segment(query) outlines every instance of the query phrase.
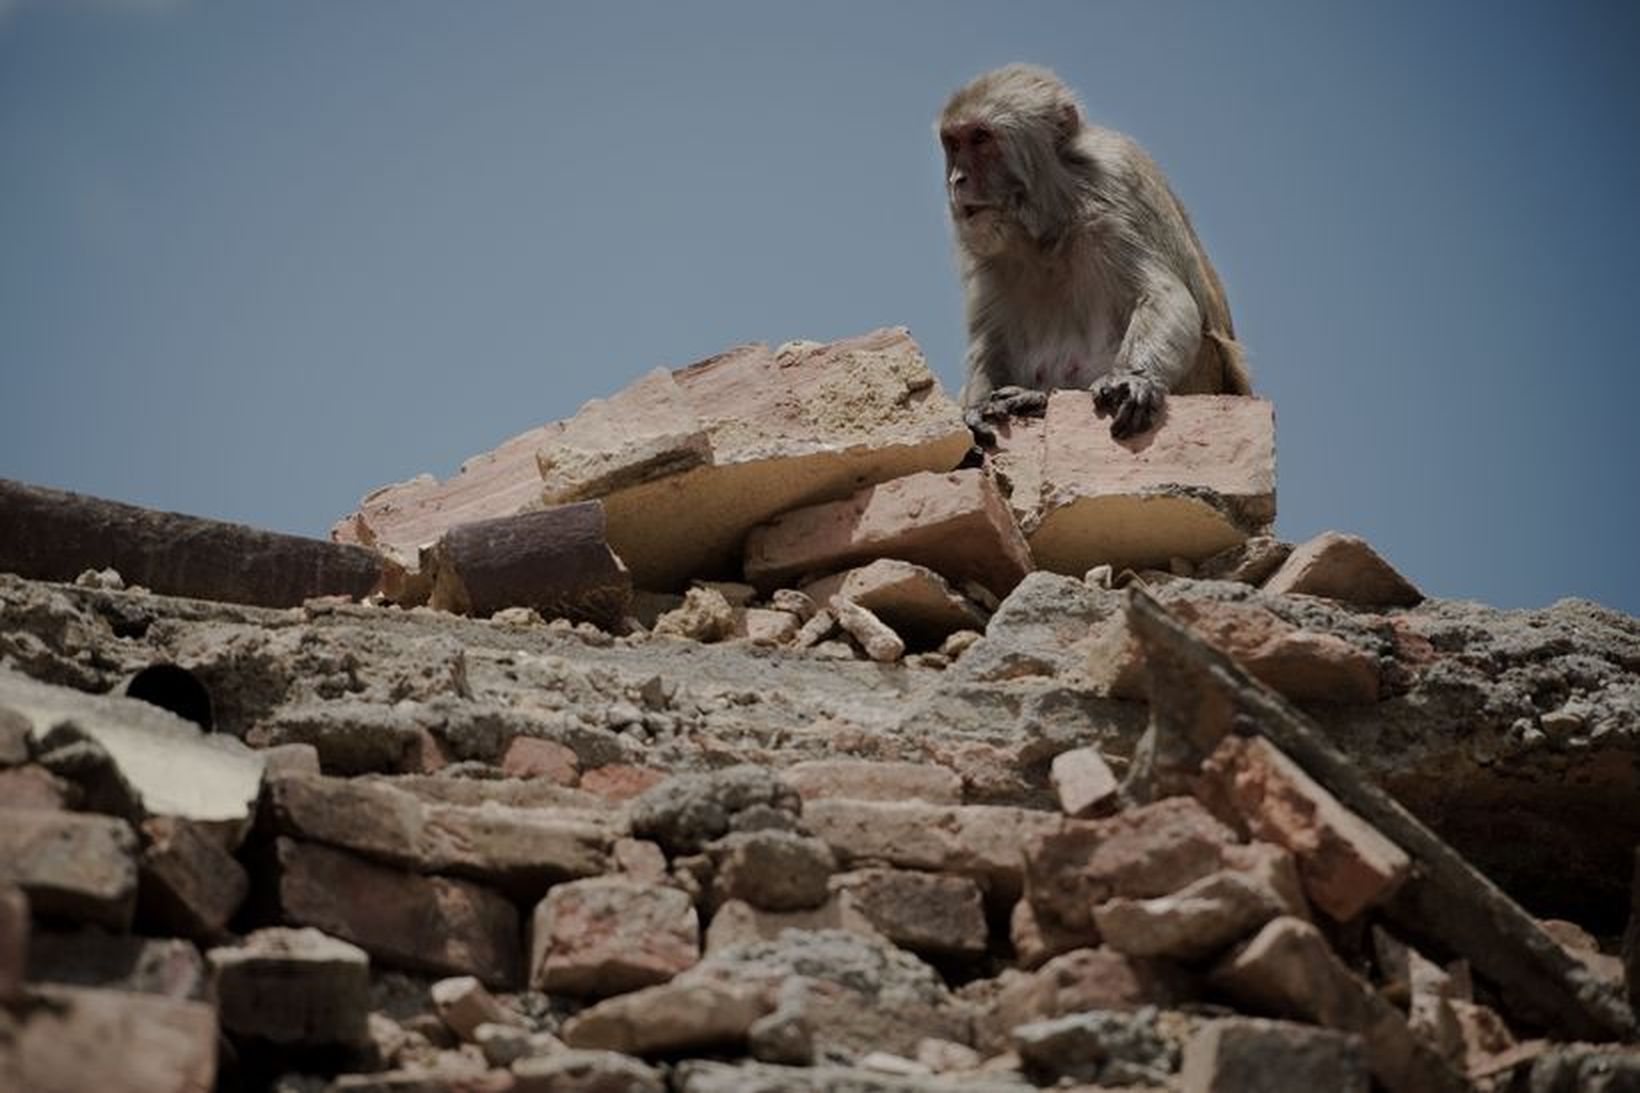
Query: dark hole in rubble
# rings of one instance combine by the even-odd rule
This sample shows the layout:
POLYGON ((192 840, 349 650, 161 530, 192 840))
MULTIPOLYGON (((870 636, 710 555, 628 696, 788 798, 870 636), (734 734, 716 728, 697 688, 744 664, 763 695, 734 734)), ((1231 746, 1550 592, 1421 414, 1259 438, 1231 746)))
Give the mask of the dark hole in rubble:
POLYGON ((143 669, 131 678, 125 688, 126 695, 166 709, 211 731, 213 727, 212 701, 207 689, 194 674, 173 664, 156 664, 143 669))

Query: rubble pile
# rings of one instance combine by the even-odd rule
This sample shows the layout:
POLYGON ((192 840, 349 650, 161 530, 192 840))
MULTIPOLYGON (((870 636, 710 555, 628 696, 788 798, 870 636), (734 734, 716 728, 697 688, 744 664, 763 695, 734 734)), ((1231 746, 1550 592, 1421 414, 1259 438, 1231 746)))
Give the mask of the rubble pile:
POLYGON ((1527 613, 1427 600, 1362 540, 1332 533, 1295 547, 1274 540, 1273 415, 1257 398, 1175 398, 1154 434, 1114 443, 1084 397, 1062 392, 967 468, 968 432, 904 332, 741 350, 633 386, 472 460, 448 483, 425 477, 373 492, 327 544, 1 483, 0 578, 0 1089, 469 1091, 966 1090, 1621 1090, 1639 1086, 1640 622, 1582 602, 1527 613), (206 544, 192 568, 167 539, 206 544))

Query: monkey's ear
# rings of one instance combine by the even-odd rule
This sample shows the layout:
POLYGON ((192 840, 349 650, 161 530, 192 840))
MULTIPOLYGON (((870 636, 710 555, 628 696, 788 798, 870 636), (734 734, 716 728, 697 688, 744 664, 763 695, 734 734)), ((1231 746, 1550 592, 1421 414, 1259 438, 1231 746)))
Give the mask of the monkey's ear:
POLYGON ((1078 107, 1074 102, 1065 102, 1058 107, 1058 115, 1056 119, 1056 135, 1062 143, 1075 137, 1082 130, 1082 121, 1078 107))

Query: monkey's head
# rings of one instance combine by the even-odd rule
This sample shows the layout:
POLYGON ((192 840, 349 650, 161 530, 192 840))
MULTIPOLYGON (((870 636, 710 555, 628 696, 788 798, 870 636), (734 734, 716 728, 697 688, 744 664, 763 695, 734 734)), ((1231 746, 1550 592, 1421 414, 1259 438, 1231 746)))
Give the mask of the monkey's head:
POLYGON ((1048 242, 1068 222, 1074 210, 1073 178, 1062 167, 1070 145, 1082 127, 1082 111, 1074 93, 1048 69, 1016 63, 981 75, 951 96, 940 116, 937 131, 946 156, 946 184, 949 209, 961 246, 979 258, 997 255, 1019 241, 1048 242))

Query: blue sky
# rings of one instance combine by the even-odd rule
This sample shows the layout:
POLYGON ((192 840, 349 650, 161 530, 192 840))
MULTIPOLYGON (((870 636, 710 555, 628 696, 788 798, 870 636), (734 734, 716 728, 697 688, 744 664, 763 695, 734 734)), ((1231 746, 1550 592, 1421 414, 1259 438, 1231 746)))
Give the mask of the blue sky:
POLYGON ((0 0, 0 475, 301 533, 321 534, 371 487, 456 463, 662 365, 681 365, 740 342, 839 337, 884 325, 909 326, 950 391, 960 383, 960 305, 931 122, 946 94, 980 70, 1018 59, 1051 65, 1080 90, 1093 117, 1139 137, 1169 172, 1223 276, 1259 388, 1278 408, 1279 533, 1298 540, 1330 527, 1362 534, 1431 594, 1526 607, 1577 594, 1640 614, 1640 361, 1633 332, 1640 301, 1640 5, 1629 3, 961 3, 553 3, 518 0, 0 0))

